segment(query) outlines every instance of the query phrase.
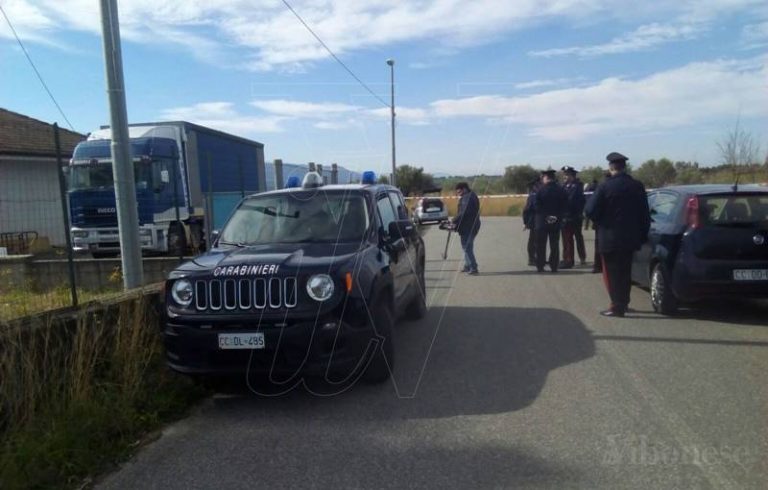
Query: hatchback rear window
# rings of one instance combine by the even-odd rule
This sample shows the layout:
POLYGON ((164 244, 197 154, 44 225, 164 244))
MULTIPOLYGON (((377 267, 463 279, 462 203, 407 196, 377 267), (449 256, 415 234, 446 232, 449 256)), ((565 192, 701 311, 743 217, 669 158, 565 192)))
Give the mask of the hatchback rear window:
POLYGON ((764 195, 745 195, 732 195, 700 196, 700 208, 706 223, 714 225, 725 225, 745 223, 755 223, 768 221, 768 194, 764 195))
POLYGON ((443 202, 439 199, 424 199, 422 202, 422 208, 426 209, 427 208, 435 208, 442 209, 443 207, 443 202))

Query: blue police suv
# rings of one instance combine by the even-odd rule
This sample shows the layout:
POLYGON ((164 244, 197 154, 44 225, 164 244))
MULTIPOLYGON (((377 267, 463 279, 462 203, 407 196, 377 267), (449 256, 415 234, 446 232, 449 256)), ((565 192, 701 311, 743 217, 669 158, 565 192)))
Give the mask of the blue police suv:
POLYGON ((712 298, 768 298, 768 187, 756 185, 691 185, 670 187, 649 191, 648 196, 652 222, 648 240, 634 258, 632 274, 634 282, 649 289, 653 308, 663 314, 673 314, 681 303, 691 303, 712 298))
POLYGON ((393 365, 393 324, 399 316, 419 318, 426 314, 424 273, 425 257, 424 243, 408 216, 402 194, 394 187, 376 184, 373 172, 365 172, 361 184, 323 185, 320 175, 308 172, 302 185, 246 197, 234 211, 208 253, 188 261, 170 273, 166 285, 163 331, 167 360, 171 368, 202 380, 229 374, 263 374, 288 379, 303 374, 379 382, 388 379, 393 365))

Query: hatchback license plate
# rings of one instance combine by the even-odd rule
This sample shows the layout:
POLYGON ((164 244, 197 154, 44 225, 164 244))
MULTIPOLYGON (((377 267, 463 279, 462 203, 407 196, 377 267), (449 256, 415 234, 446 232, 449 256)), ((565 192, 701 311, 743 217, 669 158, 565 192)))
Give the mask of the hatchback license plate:
POLYGON ((264 333, 241 333, 235 334, 223 333, 218 335, 218 339, 219 349, 264 349, 265 347, 264 333))
POLYGON ((739 281, 768 281, 768 269, 747 269, 745 270, 733 270, 733 276, 734 280, 739 281))

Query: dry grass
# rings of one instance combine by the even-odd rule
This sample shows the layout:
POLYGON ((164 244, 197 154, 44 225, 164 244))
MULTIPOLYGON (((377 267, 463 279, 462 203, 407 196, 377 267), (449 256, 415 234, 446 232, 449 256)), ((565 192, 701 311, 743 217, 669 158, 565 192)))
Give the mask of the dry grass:
POLYGON ((95 474, 125 454, 138 438, 164 421, 181 416, 190 402, 202 394, 184 378, 172 374, 164 364, 156 312, 156 295, 138 292, 111 304, 91 305, 68 321, 50 315, 31 324, 0 324, 0 440, 0 488, 58 488, 76 485, 86 476, 95 474))
MULTIPOLYGON (((0 286, 0 322, 20 318, 39 313, 72 306, 70 287, 64 286, 44 292, 36 291, 32 288, 12 288, 0 286)), ((77 294, 79 303, 86 303, 98 299, 105 299, 116 294, 115 290, 98 292, 78 289, 77 294)))

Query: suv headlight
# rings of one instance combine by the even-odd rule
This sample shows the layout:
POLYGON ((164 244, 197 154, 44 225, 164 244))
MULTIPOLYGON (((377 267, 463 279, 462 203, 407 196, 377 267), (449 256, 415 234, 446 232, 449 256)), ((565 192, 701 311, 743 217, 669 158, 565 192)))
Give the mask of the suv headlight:
POLYGON ((193 287, 191 281, 184 279, 180 279, 173 283, 171 290, 171 294, 174 301, 181 306, 188 306, 191 304, 193 296, 193 287))
POLYGON ((317 274, 310 277, 307 283, 306 289, 310 297, 315 300, 320 302, 328 300, 332 296, 335 287, 332 278, 326 274, 317 274))

